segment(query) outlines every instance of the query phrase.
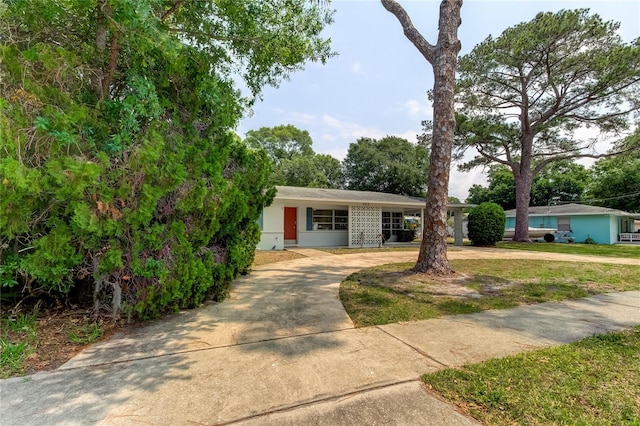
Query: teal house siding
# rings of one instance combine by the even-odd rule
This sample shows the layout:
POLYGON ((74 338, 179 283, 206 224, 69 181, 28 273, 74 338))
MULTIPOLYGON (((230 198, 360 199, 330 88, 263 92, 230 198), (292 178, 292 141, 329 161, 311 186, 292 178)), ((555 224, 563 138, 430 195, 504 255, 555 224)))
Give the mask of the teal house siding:
POLYGON ((575 241, 582 243, 589 237, 599 244, 611 244, 615 242, 615 238, 612 242, 611 236, 612 228, 611 217, 602 215, 603 216, 572 216, 570 221, 575 241))
MULTIPOLYGON (((597 206, 573 204, 551 206, 535 206, 529 207, 529 216, 528 227, 533 228, 552 228, 559 229, 556 242, 566 242, 569 237, 564 231, 571 230, 570 236, 574 242, 582 243, 590 237, 596 244, 618 244, 619 233, 640 232, 640 229, 635 229, 634 220, 640 219, 640 213, 630 213, 618 210, 597 206)), ((515 219, 516 211, 513 209, 506 211, 506 228, 515 228, 515 219)))

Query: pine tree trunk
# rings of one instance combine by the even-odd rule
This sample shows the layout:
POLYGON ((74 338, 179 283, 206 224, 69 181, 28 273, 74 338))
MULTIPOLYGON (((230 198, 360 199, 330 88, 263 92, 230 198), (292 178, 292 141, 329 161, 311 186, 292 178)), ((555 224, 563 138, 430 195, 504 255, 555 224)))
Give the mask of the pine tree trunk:
POLYGON ((455 76, 457 56, 461 46, 457 36, 457 30, 460 23, 460 9, 462 2, 455 0, 444 0, 440 7, 440 28, 433 66, 435 79, 434 84, 434 110, 433 131, 426 203, 423 236, 417 263, 413 269, 417 272, 436 274, 448 274, 453 273, 447 257, 447 237, 448 233, 446 219, 452 147, 455 127, 454 102, 455 76))
POLYGON ((448 274, 452 272, 447 256, 447 229, 446 218, 448 195, 449 175, 455 126, 454 103, 455 75, 457 63, 457 55, 462 47, 456 33, 461 23, 460 12, 463 0, 442 0, 440 5, 438 42, 433 46, 417 31, 405 10, 394 0, 381 0, 382 5, 399 20, 407 37, 433 67, 435 79, 434 84, 434 121, 425 216, 423 220, 423 237, 419 255, 414 271, 435 274, 448 274))
POLYGON ((530 202, 533 179, 533 171, 531 167, 531 159, 533 151, 533 133, 526 133, 521 140, 522 145, 521 150, 521 158, 518 171, 514 173, 516 188, 516 223, 513 240, 521 242, 530 241, 528 231, 528 211, 530 202))
POLYGON ((516 177, 516 223, 513 241, 517 241, 521 242, 530 241, 528 231, 528 211, 530 202, 533 177, 532 172, 529 168, 529 170, 522 170, 516 177))

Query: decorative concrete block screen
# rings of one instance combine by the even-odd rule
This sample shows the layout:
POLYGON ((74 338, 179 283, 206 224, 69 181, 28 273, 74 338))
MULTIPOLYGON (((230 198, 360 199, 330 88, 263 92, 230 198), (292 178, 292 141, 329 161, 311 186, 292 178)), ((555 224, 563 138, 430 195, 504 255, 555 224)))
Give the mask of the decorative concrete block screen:
POLYGON ((381 236, 382 216, 381 207, 365 205, 351 205, 349 208, 349 247, 376 247, 379 245, 381 236))

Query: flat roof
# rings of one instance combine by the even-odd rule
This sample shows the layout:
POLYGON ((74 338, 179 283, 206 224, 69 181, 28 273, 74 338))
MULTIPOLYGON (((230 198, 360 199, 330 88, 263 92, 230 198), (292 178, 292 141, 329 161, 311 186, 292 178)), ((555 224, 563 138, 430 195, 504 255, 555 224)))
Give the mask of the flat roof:
MULTIPOLYGON (((426 200, 418 197, 411 197, 403 195, 378 192, 349 190, 299 187, 285 186, 276 186, 277 192, 275 198, 277 199, 303 201, 314 201, 338 203, 344 204, 363 203, 394 205, 399 205, 417 208, 421 208, 425 206, 426 200)), ((465 207, 472 207, 472 204, 456 203, 447 204, 448 208, 465 207)))

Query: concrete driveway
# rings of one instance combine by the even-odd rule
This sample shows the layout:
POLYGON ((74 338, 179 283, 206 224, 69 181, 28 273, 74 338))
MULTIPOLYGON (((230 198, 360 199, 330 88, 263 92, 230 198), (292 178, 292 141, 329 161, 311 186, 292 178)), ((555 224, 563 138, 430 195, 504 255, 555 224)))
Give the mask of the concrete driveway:
MULTIPOLYGON (((262 266, 236 281, 229 300, 196 310, 183 312, 118 335, 86 350, 55 371, 0 381, 0 415, 3 425, 58 424, 344 424, 476 424, 427 393, 418 382, 421 374, 437 369, 571 341, 597 333, 640 325, 640 292, 626 292, 561 303, 552 303, 409 323, 355 329, 337 297, 339 284, 347 275, 362 268, 390 262, 415 261, 418 252, 387 252, 333 256, 322 252, 307 252, 311 257, 262 266)), ((449 252, 449 258, 514 258, 620 262, 640 265, 640 259, 588 258, 541 253, 468 249, 449 252)))

